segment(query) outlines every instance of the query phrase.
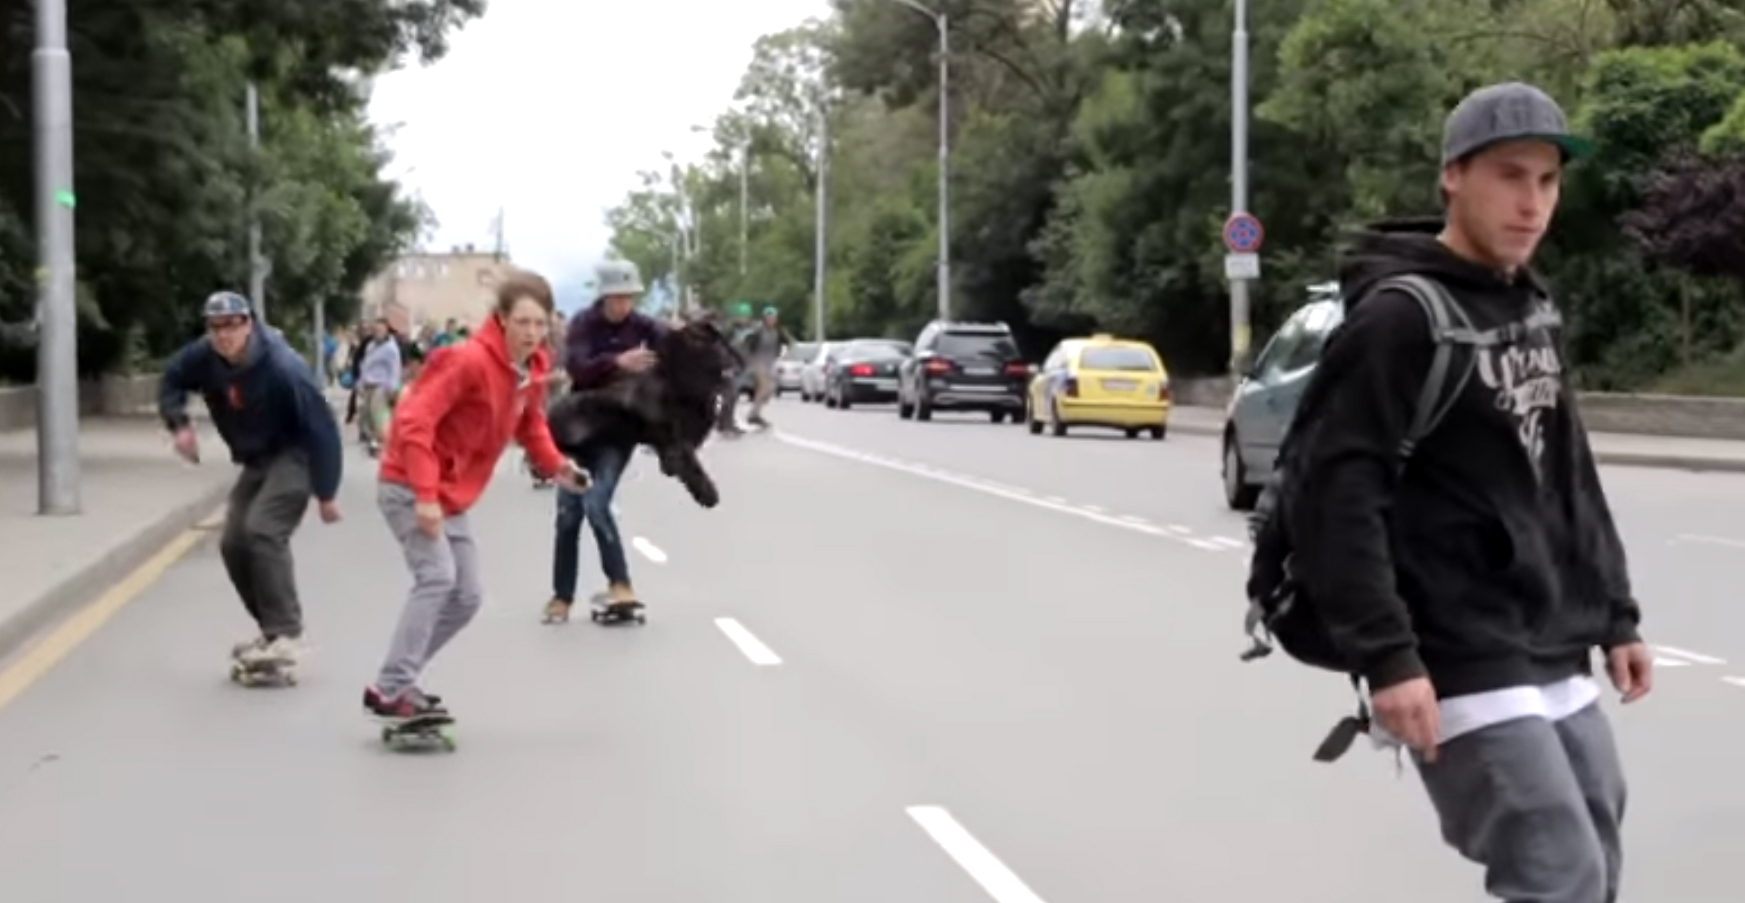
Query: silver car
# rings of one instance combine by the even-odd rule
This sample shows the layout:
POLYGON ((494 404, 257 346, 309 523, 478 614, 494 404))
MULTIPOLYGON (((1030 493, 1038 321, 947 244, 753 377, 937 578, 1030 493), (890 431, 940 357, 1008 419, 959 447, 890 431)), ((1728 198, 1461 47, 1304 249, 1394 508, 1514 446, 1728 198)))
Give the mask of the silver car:
POLYGON ((815 350, 812 355, 801 367, 801 384, 799 389, 802 401, 823 401, 826 382, 825 377, 825 368, 833 351, 844 343, 840 342, 825 342, 814 346, 815 350))
POLYGON ((1343 321, 1344 307, 1335 283, 1311 287, 1311 301, 1292 315, 1271 338, 1237 386, 1229 403, 1223 436, 1222 473, 1227 504, 1234 510, 1252 510, 1264 484, 1270 477, 1283 436, 1291 422, 1329 334, 1343 321))
POLYGON ((790 391, 803 391, 802 373, 805 366, 816 354, 820 343, 812 342, 798 342, 790 345, 782 356, 776 363, 775 377, 776 385, 775 391, 778 396, 790 391))

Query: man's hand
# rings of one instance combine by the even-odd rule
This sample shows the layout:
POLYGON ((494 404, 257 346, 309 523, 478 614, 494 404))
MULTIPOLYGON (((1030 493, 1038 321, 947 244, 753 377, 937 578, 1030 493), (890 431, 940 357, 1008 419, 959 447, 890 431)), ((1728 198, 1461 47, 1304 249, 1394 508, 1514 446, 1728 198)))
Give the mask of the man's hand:
POLYGON ((1643 698, 1653 689, 1653 658, 1643 641, 1612 648, 1607 653, 1607 671, 1614 686, 1622 695, 1622 701, 1627 704, 1643 698))
POLYGON ((415 505, 415 512, 418 529, 428 537, 434 539, 442 537, 444 519, 442 507, 438 502, 420 502, 415 505))
POLYGON ((332 500, 318 501, 318 507, 319 515, 324 524, 332 524, 341 520, 341 512, 336 502, 332 500))
POLYGON ((197 435, 191 427, 185 426, 176 430, 173 434, 173 446, 176 453, 185 460, 196 464, 200 461, 197 435))
POLYGON ((1375 718, 1387 732, 1411 749, 1422 755, 1426 762, 1435 762, 1440 735, 1439 708, 1434 688, 1428 678, 1420 676, 1372 693, 1371 702, 1375 718))
POLYGON ((655 365, 657 359, 654 352, 645 347, 640 347, 620 353, 615 360, 620 368, 632 373, 641 373, 655 365))
POLYGON ((584 469, 571 460, 566 458, 553 480, 557 485, 566 490, 578 494, 586 491, 591 485, 591 475, 584 469))

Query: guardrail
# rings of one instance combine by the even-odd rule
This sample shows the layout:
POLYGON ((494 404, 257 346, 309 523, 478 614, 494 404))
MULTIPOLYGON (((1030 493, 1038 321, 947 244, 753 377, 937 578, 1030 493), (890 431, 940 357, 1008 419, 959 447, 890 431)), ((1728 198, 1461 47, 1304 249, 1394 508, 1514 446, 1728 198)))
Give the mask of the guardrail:
MULTIPOLYGON (((81 416, 94 416, 135 413, 150 409, 156 402, 159 379, 157 373, 134 376, 105 376, 98 380, 83 382, 79 388, 79 405, 81 416)), ((34 429, 37 421, 37 392, 34 386, 0 387, 0 430, 34 429)))
MULTIPOLYGON (((1732 440, 1745 440, 1745 398, 1684 396, 1649 394, 1586 392, 1579 394, 1581 414, 1588 429, 1594 432, 1732 440)), ((1177 403, 1185 406, 1222 407, 1228 403, 1234 383, 1227 377, 1172 379, 1172 392, 1177 403)))

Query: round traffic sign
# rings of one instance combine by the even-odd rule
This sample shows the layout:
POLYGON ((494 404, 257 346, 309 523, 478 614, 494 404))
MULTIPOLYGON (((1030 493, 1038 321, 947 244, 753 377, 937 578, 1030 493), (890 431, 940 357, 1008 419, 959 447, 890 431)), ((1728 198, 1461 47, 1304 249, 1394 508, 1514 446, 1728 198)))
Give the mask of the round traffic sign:
POLYGON ((1231 215, 1224 225, 1223 236, 1228 250, 1233 253, 1242 254, 1251 254, 1259 251, 1264 241, 1264 230, 1259 220, 1248 212, 1238 212, 1231 215))

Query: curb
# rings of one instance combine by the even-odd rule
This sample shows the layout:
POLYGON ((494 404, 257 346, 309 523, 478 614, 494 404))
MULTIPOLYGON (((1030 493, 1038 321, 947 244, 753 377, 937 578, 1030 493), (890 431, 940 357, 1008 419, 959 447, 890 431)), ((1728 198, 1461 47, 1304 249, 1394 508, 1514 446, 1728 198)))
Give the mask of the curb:
MULTIPOLYGON (((1608 451, 1594 450, 1596 463, 1603 465, 1696 472, 1731 473, 1745 473, 1745 458, 1734 458, 1676 455, 1644 452, 1608 451)), ((1189 435, 1219 437, 1223 430, 1223 425, 1187 422, 1171 422, 1170 432, 1189 435)))
POLYGON ((226 480, 198 493, 192 500, 171 508, 145 528, 107 552, 101 560, 65 579, 26 604, 17 614, 0 621, 0 662, 20 651, 52 625, 64 619, 122 580, 154 556, 180 534, 196 527, 223 501, 230 491, 233 480, 226 480))

